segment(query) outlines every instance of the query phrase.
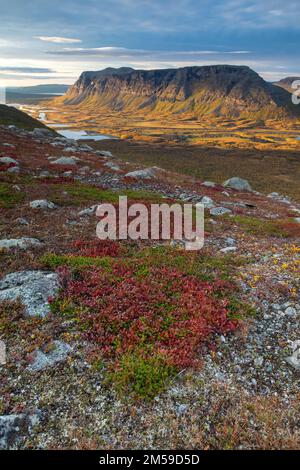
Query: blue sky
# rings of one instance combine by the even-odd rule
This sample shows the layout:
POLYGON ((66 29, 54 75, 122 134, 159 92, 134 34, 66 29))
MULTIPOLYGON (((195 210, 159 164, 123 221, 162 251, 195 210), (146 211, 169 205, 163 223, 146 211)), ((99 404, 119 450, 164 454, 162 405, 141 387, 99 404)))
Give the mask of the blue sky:
POLYGON ((25 0, 0 0, 1 23, 0 38, 0 86, 46 83, 73 83, 83 70, 99 70, 108 66, 131 66, 135 68, 158 68, 225 63, 249 65, 267 80, 275 80, 288 75, 300 76, 300 0, 292 0, 285 4, 280 0, 209 0, 25 0))

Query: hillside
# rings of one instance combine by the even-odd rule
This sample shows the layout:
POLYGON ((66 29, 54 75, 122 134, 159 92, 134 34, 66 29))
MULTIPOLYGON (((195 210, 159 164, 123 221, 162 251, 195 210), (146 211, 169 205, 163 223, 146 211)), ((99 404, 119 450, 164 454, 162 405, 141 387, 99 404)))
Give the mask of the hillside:
MULTIPOLYGON (((0 261, 0 339, 7 347, 6 363, 0 360, 0 449, 170 449, 300 449, 299 414, 299 327, 300 204, 275 192, 271 182, 262 189, 272 194, 263 194, 258 186, 263 170, 257 163, 258 173, 248 182, 238 178, 237 167, 231 166, 230 180, 205 180, 195 173, 190 176, 154 167, 143 168, 138 160, 135 165, 120 157, 121 148, 103 152, 102 143, 88 145, 46 133, 32 132, 1 126, 0 131, 0 261), (99 240, 96 236, 96 205, 110 202, 117 210, 119 196, 128 196, 128 203, 158 204, 202 203, 205 207, 205 242, 202 250, 195 252, 185 250, 185 240, 150 240, 99 240)), ((160 154, 156 146, 148 151, 160 154)), ((180 153, 190 158, 183 147, 180 153)))
POLYGON ((273 84, 284 89, 290 93, 291 93, 296 90, 296 89, 292 87, 293 82, 298 81, 300 81, 300 77, 287 77, 277 82, 274 82, 273 84))
POLYGON ((97 109, 101 110, 108 109, 119 112, 136 112, 153 115, 170 114, 188 115, 190 117, 198 117, 207 116, 211 118, 224 117, 229 118, 274 119, 291 118, 300 116, 300 110, 292 105, 289 92, 265 81, 255 72, 245 66, 216 65, 211 66, 158 70, 136 70, 128 68, 114 69, 110 68, 97 72, 84 72, 65 96, 56 100, 56 104, 78 105, 85 111, 97 109))
POLYGON ((35 128, 46 128, 46 126, 37 120, 33 118, 25 113, 13 107, 4 105, 0 105, 0 125, 14 125, 17 127, 29 130, 33 130, 35 128))

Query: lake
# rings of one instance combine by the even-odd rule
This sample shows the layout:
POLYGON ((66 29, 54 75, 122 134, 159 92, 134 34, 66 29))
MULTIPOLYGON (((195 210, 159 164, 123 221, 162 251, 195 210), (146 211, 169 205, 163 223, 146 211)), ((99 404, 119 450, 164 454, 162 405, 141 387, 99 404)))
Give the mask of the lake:
POLYGON ((115 139, 117 138, 110 135, 98 134, 88 134, 86 131, 82 130, 75 130, 65 129, 63 130, 57 130, 58 133, 63 136, 69 139, 78 140, 82 139, 86 140, 97 141, 108 139, 115 139))

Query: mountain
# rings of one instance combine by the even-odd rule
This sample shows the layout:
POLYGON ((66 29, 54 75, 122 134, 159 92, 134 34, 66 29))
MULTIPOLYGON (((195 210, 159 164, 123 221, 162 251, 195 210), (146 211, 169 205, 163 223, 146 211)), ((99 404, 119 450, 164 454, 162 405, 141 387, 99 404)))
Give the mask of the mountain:
POLYGON ((13 107, 4 105, 0 105, 0 125, 14 125, 17 127, 29 130, 33 130, 35 128, 46 128, 46 126, 40 122, 31 117, 25 113, 13 107))
POLYGON ((212 116, 210 117, 223 116, 231 118, 282 118, 300 116, 300 110, 291 103, 290 94, 286 90, 265 81, 254 71, 246 66, 215 65, 199 67, 195 66, 175 69, 149 70, 136 70, 129 68, 115 69, 111 68, 95 72, 84 72, 63 98, 58 98, 56 102, 71 105, 77 105, 91 109, 105 109, 126 112, 152 113, 156 115, 171 114, 186 114, 190 117, 212 116))
POLYGON ((286 90, 291 93, 297 89, 292 87, 293 82, 298 81, 299 81, 300 84, 300 77, 287 77, 277 82, 274 82, 273 84, 286 90))
POLYGON ((9 87, 5 90, 9 93, 14 92, 12 93, 29 94, 62 94, 66 93, 69 88, 69 85, 61 84, 44 84, 46 85, 41 85, 22 87, 9 87))

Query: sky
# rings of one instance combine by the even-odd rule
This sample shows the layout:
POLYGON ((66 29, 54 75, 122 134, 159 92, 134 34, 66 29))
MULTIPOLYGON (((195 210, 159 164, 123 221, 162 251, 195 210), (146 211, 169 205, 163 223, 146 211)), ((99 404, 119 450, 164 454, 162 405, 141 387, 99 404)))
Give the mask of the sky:
POLYGON ((1 27, 0 32, 0 87, 57 83, 72 84, 85 70, 100 70, 109 66, 115 67, 128 66, 141 69, 169 68, 193 65, 230 64, 248 65, 270 82, 288 76, 300 76, 300 0, 291 0, 285 4, 281 0, 102 0, 0 0, 1 27))

